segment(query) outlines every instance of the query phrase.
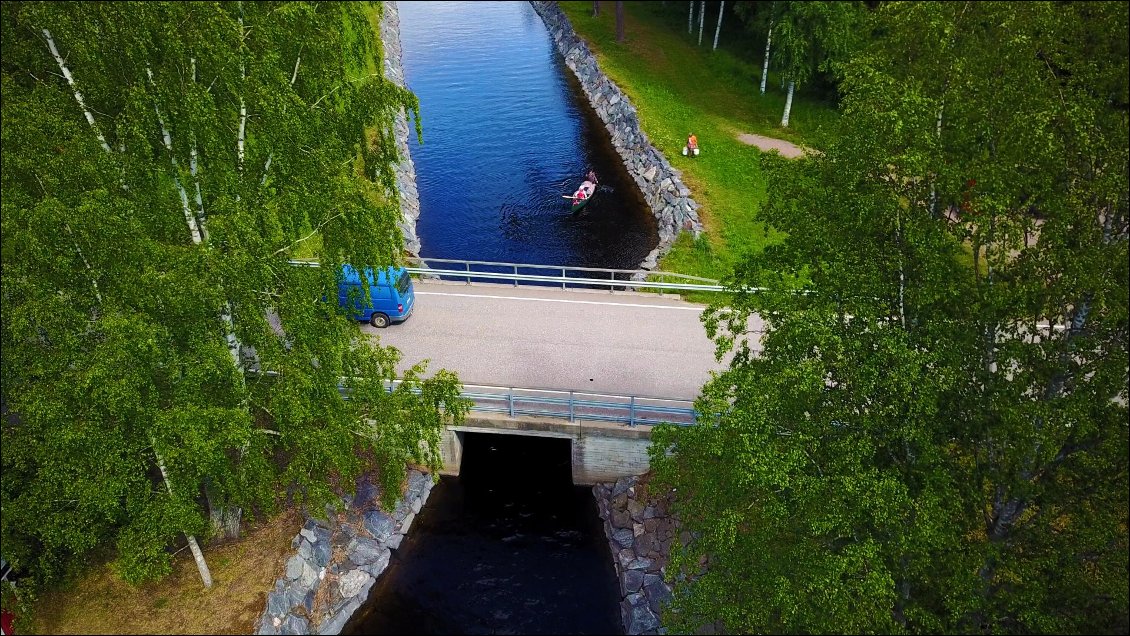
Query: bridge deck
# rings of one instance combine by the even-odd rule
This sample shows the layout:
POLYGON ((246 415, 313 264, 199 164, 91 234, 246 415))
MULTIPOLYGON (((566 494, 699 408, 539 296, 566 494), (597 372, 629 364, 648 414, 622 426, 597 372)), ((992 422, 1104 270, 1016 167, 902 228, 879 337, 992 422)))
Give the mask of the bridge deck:
POLYGON ((430 359, 429 371, 446 368, 457 372, 463 383, 570 390, 689 399, 695 398, 712 371, 724 366, 714 360, 713 347, 700 321, 703 306, 683 301, 676 296, 631 292, 617 292, 433 281, 416 282, 417 299, 413 315, 404 323, 380 330, 367 326, 363 329, 403 352, 402 369, 423 359, 430 359))

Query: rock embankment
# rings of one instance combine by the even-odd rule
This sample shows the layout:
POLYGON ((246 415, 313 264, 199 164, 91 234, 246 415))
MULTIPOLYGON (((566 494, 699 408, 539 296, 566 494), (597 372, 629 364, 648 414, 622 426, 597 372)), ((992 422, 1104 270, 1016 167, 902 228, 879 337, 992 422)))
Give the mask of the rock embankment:
POLYGON ((626 634, 665 634, 659 619, 662 606, 671 598, 671 590, 665 579, 672 542, 680 536, 675 519, 669 513, 670 497, 652 495, 645 482, 638 476, 620 478, 613 484, 596 484, 593 489, 594 494, 613 556, 621 590, 621 615, 626 634))
POLYGON ((379 508, 379 489, 366 476, 359 480, 355 497, 342 496, 343 510, 324 519, 310 517, 291 544, 297 551, 286 563, 285 573, 277 579, 273 590, 268 594, 266 608, 256 625, 256 634, 338 634, 352 615, 364 602, 376 580, 388 566, 392 550, 398 548, 431 491, 433 484, 431 476, 415 470, 409 470, 406 491, 390 515, 379 508))
MULTIPOLYGON (((401 161, 395 166, 396 179, 402 215, 400 226, 403 238, 404 250, 414 256, 419 256, 421 245, 416 232, 416 224, 420 214, 420 205, 414 165, 408 148, 408 135, 415 133, 408 125, 407 113, 402 110, 397 116, 394 123, 394 136, 401 161)), ((396 2, 384 2, 380 30, 384 51, 383 71, 386 79, 401 87, 407 87, 402 64, 402 50, 399 32, 399 16, 396 2)))
POLYGON ((576 75, 589 102, 608 130, 613 145, 658 222, 660 244, 640 265, 640 269, 654 269, 657 259, 668 253, 680 230, 694 231, 696 238, 703 229, 697 213, 699 206, 690 196, 690 191, 681 180, 681 172, 670 165, 664 155, 650 143, 646 134, 641 131, 637 112, 621 89, 604 75, 587 45, 574 31, 570 23, 555 2, 531 1, 532 6, 546 25, 564 62, 576 75))

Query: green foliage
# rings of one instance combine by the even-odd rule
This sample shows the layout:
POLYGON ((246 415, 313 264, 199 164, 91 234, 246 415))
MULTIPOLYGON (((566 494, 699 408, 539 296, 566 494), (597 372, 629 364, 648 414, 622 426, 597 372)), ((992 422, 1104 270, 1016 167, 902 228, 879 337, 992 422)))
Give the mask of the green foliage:
POLYGON ((1128 626, 1127 342, 1130 263, 1127 249, 1128 179, 1127 6, 1116 3, 1073 5, 1034 3, 914 3, 883 5, 876 16, 876 38, 843 66, 843 118, 824 155, 801 162, 767 161, 763 167, 770 186, 766 215, 788 237, 735 269, 731 303, 710 309, 705 324, 722 351, 734 348, 733 364, 704 388, 697 409, 709 415, 694 429, 665 428, 653 434, 652 460, 658 485, 676 489, 675 511, 695 538, 674 557, 675 599, 667 624, 672 631, 690 631, 719 619, 733 632, 901 632, 1120 633, 1128 626), (765 319, 765 333, 753 334, 755 315, 765 319))
POLYGON ((167 573, 171 543, 182 533, 205 532, 204 489, 213 506, 268 513, 287 495, 316 507, 335 501, 334 487, 350 488, 360 470, 375 468, 388 483, 403 473, 406 457, 437 468, 435 446, 442 423, 465 413, 454 375, 413 373, 393 395, 375 388, 394 376, 398 353, 371 342, 336 306, 336 282, 344 262, 359 269, 393 264, 402 252, 390 122, 400 109, 417 110, 416 97, 383 79, 380 43, 371 27, 381 8, 367 3, 302 2, 84 3, 14 2, 2 5, 2 296, 3 477, 0 486, 4 556, 40 581, 55 578, 102 546, 117 546, 120 573, 135 582, 167 573), (46 28, 59 51, 98 129, 91 127, 48 47, 46 28), (323 268, 292 267, 285 260, 300 250, 313 251, 323 268), (343 399, 338 387, 341 377, 357 378, 353 399, 343 399), (243 348, 238 367, 226 340, 230 334, 243 348), (198 244, 189 231, 189 217, 207 232, 198 244), (171 496, 155 466, 164 459, 171 496))

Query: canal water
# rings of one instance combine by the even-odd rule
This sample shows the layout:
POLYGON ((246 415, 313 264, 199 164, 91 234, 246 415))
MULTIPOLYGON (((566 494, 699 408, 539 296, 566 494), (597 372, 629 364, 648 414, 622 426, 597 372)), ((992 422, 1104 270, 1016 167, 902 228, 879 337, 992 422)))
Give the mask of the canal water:
POLYGON ((443 477, 370 594, 369 600, 356 612, 342 634, 621 634, 617 578, 590 488, 572 486, 570 472, 570 439, 466 433, 461 477, 443 477))
MULTIPOLYGON (((656 223, 612 147, 602 123, 588 105, 577 80, 563 64, 542 21, 527 2, 398 2, 404 71, 409 88, 419 97, 425 143, 409 140, 422 208, 417 227, 424 257, 582 267, 633 269, 658 243, 656 223), (591 168, 604 185, 582 212, 573 215, 563 195, 572 193, 591 168)), ((365 602, 342 632, 349 634, 456 634, 621 633, 618 580, 590 487, 572 486, 570 440, 466 433, 460 477, 443 477, 365 602)))
POLYGON ((421 211, 417 226, 423 257, 552 265, 634 269, 659 242, 654 217, 613 149, 606 129, 584 97, 578 81, 561 59, 543 22, 527 2, 398 2, 404 70, 408 87, 419 97, 424 144, 410 134, 410 150, 416 169, 421 211), (591 167, 604 185, 582 211, 573 216, 564 195, 572 195, 591 167))

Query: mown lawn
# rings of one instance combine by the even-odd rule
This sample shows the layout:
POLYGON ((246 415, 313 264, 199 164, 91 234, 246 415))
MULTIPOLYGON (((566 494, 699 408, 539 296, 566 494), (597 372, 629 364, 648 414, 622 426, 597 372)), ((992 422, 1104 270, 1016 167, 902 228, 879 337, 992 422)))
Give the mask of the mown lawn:
MULTIPOLYGON (((596 55, 601 69, 629 95, 649 139, 683 174, 683 179, 698 203, 706 234, 698 241, 683 233, 670 253, 659 263, 662 270, 721 279, 744 253, 755 252, 781 237, 758 216, 767 195, 758 149, 738 141, 735 136, 744 132, 784 139, 803 146, 820 148, 820 127, 838 116, 834 108, 799 94, 794 100, 789 129, 779 127, 785 99, 775 76, 770 73, 766 96, 759 95, 760 59, 744 59, 727 50, 726 38, 737 39, 725 29, 719 50, 711 52, 716 5, 708 5, 707 28, 702 47, 696 45, 698 21, 696 13, 694 37, 686 33, 686 3, 666 3, 682 7, 681 18, 673 8, 657 2, 625 2, 626 43, 616 44, 613 2, 602 3, 601 17, 592 18, 592 2, 573 1, 559 3, 575 29, 596 55), (697 134, 702 153, 693 161, 680 154, 689 132, 697 134)), ((749 34, 732 43, 737 50, 750 51, 749 34)))

